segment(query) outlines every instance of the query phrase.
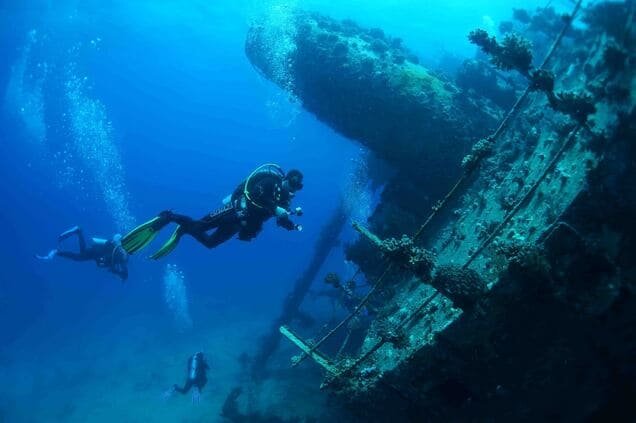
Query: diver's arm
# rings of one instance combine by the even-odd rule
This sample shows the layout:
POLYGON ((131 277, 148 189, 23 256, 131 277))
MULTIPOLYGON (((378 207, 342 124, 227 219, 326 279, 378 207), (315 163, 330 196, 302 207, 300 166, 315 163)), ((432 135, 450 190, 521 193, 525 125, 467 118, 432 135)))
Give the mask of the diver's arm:
POLYGON ((126 281, 128 277, 128 271, 126 266, 122 265, 117 265, 113 271, 113 273, 114 273, 119 276, 122 280, 122 281, 126 281))
POLYGON ((291 210, 289 209, 289 205, 287 204, 279 204, 275 209, 274 213, 277 217, 278 218, 283 218, 288 217, 291 215, 302 216, 304 213, 302 208, 300 207, 296 207, 295 209, 291 210))
POLYGON ((275 214, 277 218, 277 225, 291 231, 291 230, 295 230, 302 231, 302 226, 293 222, 290 218, 291 214, 292 215, 302 216, 303 213, 302 208, 298 207, 293 210, 288 210, 289 204, 281 204, 275 208, 275 214), (287 207, 281 207, 281 205, 285 206, 287 207))
POLYGON ((173 387, 175 391, 180 393, 182 394, 186 394, 191 388, 193 384, 193 381, 190 379, 188 379, 185 383, 183 388, 182 388, 175 384, 173 387))
POLYGON ((118 276, 123 280, 121 281, 126 281, 128 277, 128 270, 126 265, 124 264, 112 264, 114 265, 110 266, 108 270, 112 273, 118 276))
POLYGON ((278 226, 279 226, 290 231, 296 230, 298 231, 302 231, 302 226, 295 223, 287 216, 283 216, 285 217, 278 217, 276 221, 278 226))

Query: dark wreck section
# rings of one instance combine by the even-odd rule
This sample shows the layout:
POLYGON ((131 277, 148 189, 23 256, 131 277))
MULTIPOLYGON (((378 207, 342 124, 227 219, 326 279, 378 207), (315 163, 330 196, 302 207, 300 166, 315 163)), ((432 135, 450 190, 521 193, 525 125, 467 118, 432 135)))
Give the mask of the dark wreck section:
POLYGON ((247 55, 265 75, 302 100, 305 107, 338 131, 358 141, 400 170, 387 184, 379 205, 369 220, 355 225, 361 236, 347 251, 371 285, 343 321, 312 339, 303 339, 292 327, 282 326, 279 331, 299 350, 292 362, 298 372, 307 371, 309 361, 325 375, 321 386, 352 421, 634 421, 636 417, 636 264, 633 259, 636 249, 636 96, 634 1, 598 3, 582 9, 580 1, 565 15, 550 9, 514 10, 512 20, 503 22, 497 35, 478 30, 466 35, 482 52, 460 69, 457 85, 421 67, 402 44, 381 32, 303 12, 294 15, 288 33, 295 42, 284 57, 288 73, 282 80, 274 65, 278 56, 266 50, 267 25, 253 27, 248 37, 247 55), (336 355, 328 343, 367 311, 364 339, 353 348, 339 348, 336 355), (402 125, 396 138, 388 129, 394 119, 402 125), (414 69, 427 78, 402 79, 414 69), (436 166, 447 168, 447 177, 437 179, 436 166), (365 58, 372 58, 373 67, 360 65, 365 58), (452 111, 450 119, 439 110, 452 111))

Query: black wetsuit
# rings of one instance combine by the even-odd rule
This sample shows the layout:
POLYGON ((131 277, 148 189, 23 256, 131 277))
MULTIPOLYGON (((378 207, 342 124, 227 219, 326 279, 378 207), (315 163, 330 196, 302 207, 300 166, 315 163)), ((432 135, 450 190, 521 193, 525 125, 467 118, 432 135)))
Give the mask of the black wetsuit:
POLYGON ((98 242, 92 238, 88 246, 82 231, 79 227, 74 233, 78 237, 79 252, 57 250, 56 256, 62 257, 76 261, 95 261, 98 267, 103 267, 116 274, 125 281, 128 277, 127 260, 127 255, 123 249, 110 239, 103 242, 98 242))
POLYGON ((174 390, 185 395, 193 386, 201 390, 207 382, 207 377, 206 373, 209 367, 202 354, 199 353, 199 355, 195 354, 188 359, 186 380, 182 388, 175 384, 174 386, 174 390))
MULTIPOLYGON (((226 207, 206 215, 197 221, 187 216, 173 213, 168 213, 168 220, 181 226, 180 233, 189 235, 208 248, 214 248, 238 234, 240 240, 249 241, 258 235, 265 221, 275 216, 277 207, 289 210, 293 193, 284 188, 283 181, 284 177, 282 173, 263 172, 252 176, 250 186, 250 200, 244 195, 245 181, 240 184, 233 192, 230 202, 226 207), (210 235, 206 232, 215 229, 210 235)), ((277 217, 277 224, 288 230, 297 230, 297 225, 286 216, 277 217)))

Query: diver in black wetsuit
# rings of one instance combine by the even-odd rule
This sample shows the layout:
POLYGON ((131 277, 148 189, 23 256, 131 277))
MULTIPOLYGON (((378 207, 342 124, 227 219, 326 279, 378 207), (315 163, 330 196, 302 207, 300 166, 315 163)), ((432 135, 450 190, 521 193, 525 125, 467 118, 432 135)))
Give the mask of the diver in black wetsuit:
POLYGON ((297 170, 291 170, 285 174, 278 165, 268 164, 259 167, 234 190, 233 194, 226 199, 224 208, 211 213, 196 221, 188 216, 177 214, 170 211, 163 211, 158 216, 136 228, 123 238, 122 245, 130 255, 148 245, 163 227, 170 223, 179 224, 171 237, 151 258, 158 259, 167 255, 175 249, 181 237, 186 233, 208 248, 214 248, 238 234, 239 240, 250 241, 261 231, 263 223, 271 217, 275 217, 278 225, 288 230, 302 230, 302 226, 296 224, 290 219, 291 215, 302 215, 301 207, 291 210, 291 202, 296 192, 303 187, 303 174, 297 170), (214 230, 210 235, 206 232, 214 230))
POLYGON ((95 261, 98 267, 102 267, 119 276, 122 280, 126 280, 128 276, 128 270, 127 265, 128 259, 128 255, 121 245, 121 235, 115 234, 111 240, 96 238, 91 238, 88 246, 81 228, 76 226, 60 234, 58 238, 58 245, 75 234, 77 236, 79 245, 79 251, 75 252, 58 249, 53 249, 46 256, 35 255, 35 257, 41 260, 50 260, 57 256, 66 258, 75 261, 95 261))
POLYGON ((176 392, 183 394, 187 394, 193 386, 195 389, 192 395, 192 403, 198 403, 200 400, 201 391, 207 382, 207 371, 209 367, 202 352, 197 352, 187 360, 187 373, 186 380, 183 387, 180 387, 176 384, 163 395, 166 399, 173 395, 176 392))

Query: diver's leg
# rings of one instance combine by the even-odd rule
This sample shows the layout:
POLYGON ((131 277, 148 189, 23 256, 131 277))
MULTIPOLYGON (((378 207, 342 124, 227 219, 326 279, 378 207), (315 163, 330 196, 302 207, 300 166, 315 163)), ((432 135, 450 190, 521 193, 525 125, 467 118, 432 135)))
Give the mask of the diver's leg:
POLYGON ((81 232, 81 228, 79 226, 75 226, 62 233, 58 236, 58 242, 60 242, 80 232, 81 232))
POLYGON ((170 217, 170 221, 176 223, 182 227, 184 233, 204 232, 218 227, 223 224, 236 220, 236 213, 234 209, 230 207, 207 214, 200 219, 196 220, 188 216, 179 214, 171 213, 170 217))
POLYGON ((176 215, 180 226, 179 231, 183 234, 187 234, 191 236, 208 248, 213 248, 223 243, 231 238, 239 231, 240 227, 237 213, 233 208, 228 208, 210 213, 196 221, 186 216, 176 215), (212 234, 206 234, 210 229, 216 229, 212 234))
POLYGON ((186 215, 178 214, 170 212, 168 216, 169 222, 175 223, 179 225, 187 227, 196 224, 198 221, 186 215))
POLYGON ((205 233, 209 230, 227 225, 234 226, 238 223, 238 217, 233 208, 228 208, 211 213, 198 220, 195 220, 188 216, 176 214, 171 212, 165 212, 164 216, 171 222, 179 224, 171 236, 157 252, 150 256, 153 259, 158 260, 170 254, 177 246, 181 238, 185 234, 189 234, 201 243, 209 248, 216 246, 230 238, 233 234, 226 235, 224 230, 218 233, 220 234, 209 236, 205 233))
POLYGON ((172 213, 169 211, 162 211, 159 215, 144 223, 136 227, 127 234, 121 239, 121 245, 128 254, 132 254, 146 247, 157 235, 162 228, 169 224, 172 213))
POLYGON ((86 242, 84 236, 83 231, 78 227, 77 233, 79 249, 80 254, 85 254, 86 252, 86 242))
POLYGON ((202 231, 203 226, 201 222, 193 219, 188 216, 176 214, 169 211, 165 212, 161 212, 167 223, 178 223, 176 228, 170 237, 162 246, 159 250, 150 256, 151 259, 158 260, 168 255, 177 247, 180 240, 184 233, 197 233, 202 231))
POLYGON ((183 389, 182 387, 181 389, 178 385, 174 385, 174 387, 175 391, 180 393, 182 394, 186 394, 191 388, 193 384, 192 380, 188 379, 184 385, 183 389))
POLYGON ((57 251, 55 255, 57 256, 66 258, 75 261, 85 261, 92 260, 92 257, 87 256, 86 254, 67 251, 57 251))
POLYGON ((76 234, 78 239, 79 253, 84 255, 86 251, 86 242, 81 227, 76 226, 64 232, 58 236, 58 244, 76 234))
POLYGON ((198 404, 200 403, 201 395, 201 391, 199 387, 197 386, 195 386, 192 393, 192 404, 198 404))
POLYGON ((186 232, 200 243, 209 249, 214 248, 227 241, 237 234, 239 230, 239 226, 232 224, 219 226, 212 234, 208 234, 204 231, 190 232, 186 232))
POLYGON ((68 230, 63 233, 58 237, 58 242, 68 238, 73 235, 77 235, 78 240, 79 252, 77 253, 69 251, 61 251, 58 249, 55 254, 55 255, 76 261, 86 261, 94 259, 93 255, 91 250, 86 248, 86 242, 82 230, 78 225, 68 230))

